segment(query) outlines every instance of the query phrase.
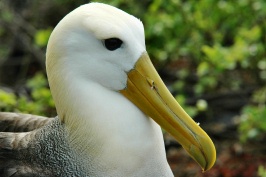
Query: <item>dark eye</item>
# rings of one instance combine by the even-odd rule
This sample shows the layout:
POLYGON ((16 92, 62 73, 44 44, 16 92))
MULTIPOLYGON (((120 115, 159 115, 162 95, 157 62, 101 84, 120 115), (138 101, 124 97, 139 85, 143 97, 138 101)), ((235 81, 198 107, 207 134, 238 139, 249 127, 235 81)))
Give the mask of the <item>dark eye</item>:
POLYGON ((115 38, 108 38, 110 39, 105 39, 104 42, 105 47, 109 50, 112 51, 117 49, 120 48, 123 42, 124 41, 119 40, 121 39, 115 38))

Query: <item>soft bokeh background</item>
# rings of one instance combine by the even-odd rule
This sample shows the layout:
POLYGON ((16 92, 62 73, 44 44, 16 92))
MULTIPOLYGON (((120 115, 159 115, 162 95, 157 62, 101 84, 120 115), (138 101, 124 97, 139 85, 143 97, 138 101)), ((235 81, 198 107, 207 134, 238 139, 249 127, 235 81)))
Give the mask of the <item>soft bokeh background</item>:
MULTIPOLYGON (((214 141, 217 149, 217 160, 215 166, 208 172, 202 173, 199 167, 169 135, 165 133, 166 150, 169 162, 176 176, 205 176, 222 177, 255 176, 266 177, 266 110, 265 106, 266 102, 266 0, 201 0, 197 1, 189 0, 144 0, 140 1, 134 0, 103 0, 97 2, 104 2, 115 6, 139 18, 144 22, 147 50, 159 73, 177 100, 192 117, 204 128, 214 141)), ((52 116, 56 115, 54 106, 45 75, 45 49, 50 34, 56 24, 69 12, 79 6, 88 2, 84 0, 0 0, 0 111, 12 111, 52 116)))

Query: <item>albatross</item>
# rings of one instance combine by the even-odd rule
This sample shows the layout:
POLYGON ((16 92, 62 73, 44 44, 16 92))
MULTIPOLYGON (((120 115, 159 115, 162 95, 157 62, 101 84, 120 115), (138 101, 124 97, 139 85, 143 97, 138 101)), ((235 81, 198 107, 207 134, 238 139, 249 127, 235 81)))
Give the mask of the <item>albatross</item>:
POLYGON ((96 177, 111 176, 118 177, 149 176, 154 177, 173 176, 166 157, 161 127, 172 135, 201 167, 205 171, 212 167, 216 158, 215 146, 209 137, 201 128, 182 108, 167 89, 151 62, 145 47, 144 27, 141 21, 121 10, 106 4, 96 3, 90 3, 81 6, 71 12, 62 19, 53 31, 49 39, 46 56, 46 69, 51 92, 55 103, 58 116, 54 118, 48 118, 25 114, 9 113, 0 113, 0 176, 91 176, 96 177))

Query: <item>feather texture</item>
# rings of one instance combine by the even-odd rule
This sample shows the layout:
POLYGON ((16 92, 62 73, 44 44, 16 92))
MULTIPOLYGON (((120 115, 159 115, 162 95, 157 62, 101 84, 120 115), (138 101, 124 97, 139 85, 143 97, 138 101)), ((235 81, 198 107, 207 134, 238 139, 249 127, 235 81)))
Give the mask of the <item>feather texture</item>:
POLYGON ((28 114, 14 113, 4 112, 0 112, 0 132, 26 132, 31 131, 35 129, 37 129, 50 122, 53 119, 47 119, 49 118, 35 115, 28 114))
POLYGON ((13 177, 50 176, 86 176, 85 171, 82 164, 74 152, 69 146, 67 138, 68 134, 65 130, 65 126, 60 122, 58 118, 50 118, 50 119, 43 117, 25 114, 5 113, 1 113, 0 120, 0 126, 5 128, 0 130, 15 130, 18 132, 0 132, 0 173, 2 177, 13 177), (27 124, 24 125, 20 124, 23 122, 27 124), (27 131, 29 132, 20 132, 23 130, 27 131), (2 124, 8 123, 9 126, 2 124))

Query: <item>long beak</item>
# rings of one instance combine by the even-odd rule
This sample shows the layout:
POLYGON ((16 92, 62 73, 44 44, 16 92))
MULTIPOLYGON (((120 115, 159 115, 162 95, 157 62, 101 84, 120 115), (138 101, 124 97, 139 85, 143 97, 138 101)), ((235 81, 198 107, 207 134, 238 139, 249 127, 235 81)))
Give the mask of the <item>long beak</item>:
POLYGON ((201 129, 199 125, 194 122, 192 118, 188 115, 178 103, 169 91, 163 82, 153 66, 147 53, 145 51, 141 56, 132 70, 128 72, 128 76, 127 87, 123 90, 119 91, 130 100, 140 109, 148 116, 155 120, 159 125, 173 136, 183 147, 196 162, 202 167, 203 171, 210 169, 213 165, 216 159, 216 151, 213 143, 207 134, 201 129))

